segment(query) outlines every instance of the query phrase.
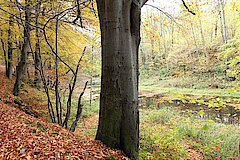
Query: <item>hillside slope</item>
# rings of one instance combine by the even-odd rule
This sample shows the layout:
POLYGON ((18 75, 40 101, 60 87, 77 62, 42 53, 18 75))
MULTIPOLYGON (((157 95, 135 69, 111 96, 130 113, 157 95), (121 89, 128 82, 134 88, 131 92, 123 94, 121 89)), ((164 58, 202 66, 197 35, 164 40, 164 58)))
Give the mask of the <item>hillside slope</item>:
POLYGON ((14 97, 10 95, 12 86, 12 81, 6 80, 3 72, 3 68, 0 68, 0 79, 1 83, 0 90, 0 159, 61 159, 65 160, 70 159, 102 159, 114 157, 117 159, 127 159, 121 151, 111 149, 107 147, 100 142, 86 137, 80 137, 57 125, 48 122, 43 119, 33 117, 19 109, 19 106, 13 102, 14 97))

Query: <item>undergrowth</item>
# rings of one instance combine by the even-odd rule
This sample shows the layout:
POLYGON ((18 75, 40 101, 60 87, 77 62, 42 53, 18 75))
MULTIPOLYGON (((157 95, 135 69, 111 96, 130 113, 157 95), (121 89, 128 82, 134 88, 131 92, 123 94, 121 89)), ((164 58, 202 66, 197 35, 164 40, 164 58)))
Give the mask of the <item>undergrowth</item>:
POLYGON ((239 156, 240 130, 238 126, 219 124, 214 122, 210 120, 202 120, 194 118, 190 113, 186 115, 176 109, 163 107, 159 109, 147 109, 141 110, 140 141, 140 145, 141 150, 140 155, 142 159, 193 159, 199 157, 205 159, 220 159, 233 157, 237 158, 239 156), (194 151, 194 155, 190 153, 194 151))

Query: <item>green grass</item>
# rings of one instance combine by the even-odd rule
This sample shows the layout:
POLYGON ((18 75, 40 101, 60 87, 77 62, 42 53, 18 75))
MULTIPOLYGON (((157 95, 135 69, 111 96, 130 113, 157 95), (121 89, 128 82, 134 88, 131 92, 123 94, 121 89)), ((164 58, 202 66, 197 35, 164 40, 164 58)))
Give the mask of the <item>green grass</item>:
POLYGON ((139 85, 141 86, 139 88, 140 92, 144 93, 148 92, 158 94, 165 93, 169 93, 173 92, 183 94, 195 95, 204 96, 209 96, 226 97, 240 97, 240 92, 234 92, 230 90, 232 89, 209 89, 205 88, 201 89, 187 88, 167 87, 164 87, 164 88, 157 85, 139 85))
POLYGON ((158 94, 172 92, 177 92, 182 94, 199 95, 226 97, 240 97, 240 92, 234 91, 232 88, 237 85, 239 85, 239 82, 231 81, 226 81, 224 77, 220 76, 216 77, 210 77, 202 75, 185 75, 181 77, 164 77, 162 78, 158 76, 151 76, 151 78, 142 76, 141 78, 140 76, 140 82, 139 86, 140 92, 144 93, 145 92, 149 92, 158 94), (213 88, 217 86, 219 88, 213 88))
POLYGON ((140 155, 141 159, 184 159, 185 152, 184 149, 174 135, 174 129, 172 128, 172 124, 171 119, 173 119, 174 118, 176 113, 172 112, 171 112, 166 108, 159 110, 152 109, 146 110, 141 110, 140 113, 140 118, 141 122, 140 127, 140 155))
POLYGON ((97 100, 92 100, 91 106, 90 107, 90 102, 88 101, 84 101, 85 106, 83 110, 83 115, 81 116, 86 117, 88 117, 99 113, 99 99, 95 99, 97 100))
MULTIPOLYGON (((224 158, 235 157, 239 156, 238 149, 238 145, 240 142, 240 128, 237 126, 220 124, 216 123, 211 120, 203 120, 197 119, 193 117, 192 112, 184 113, 179 110, 169 107, 162 107, 158 109, 154 107, 146 109, 140 109, 140 159, 164 159, 175 160, 193 159, 193 155, 189 153, 194 153, 194 156, 198 156, 204 159, 216 159, 217 157, 224 158)), ((83 110, 83 118, 87 118, 93 116, 97 114, 99 110, 99 100, 95 100, 97 101, 93 101, 91 108, 88 101, 84 101, 85 106, 83 110)), ((97 125, 93 125, 85 130, 82 135, 95 137, 94 136, 96 133, 97 125)), ((83 121, 79 122, 83 124, 83 121)))
POLYGON ((142 159, 186 159, 190 157, 192 158, 188 151, 193 149, 197 154, 194 156, 199 156, 205 159, 215 159, 218 157, 222 159, 232 157, 239 157, 239 150, 238 146, 240 142, 240 130, 238 126, 227 125, 215 123, 210 120, 202 120, 194 118, 191 114, 184 115, 178 110, 171 108, 162 107, 164 108, 156 109, 153 108, 141 110, 140 113, 141 124, 140 127, 140 142, 141 150, 140 155, 142 159))
MULTIPOLYGON (((183 115, 181 111, 176 109, 164 107, 158 109, 154 107, 140 110, 140 155, 141 159, 164 159, 175 160, 193 159, 192 155, 198 157, 205 159, 210 159, 235 157, 239 156, 238 149, 238 145, 240 142, 240 131, 239 127, 229 125, 219 124, 209 120, 202 120, 194 118, 190 113, 183 115), (193 155, 189 153, 194 153, 193 155)), ((161 84, 156 85, 157 79, 154 78, 140 83, 140 92, 149 92, 158 94, 163 93, 171 93, 175 92, 181 94, 214 96, 223 97, 240 97, 240 93, 231 92, 227 89, 220 89, 198 88, 197 89, 191 88, 169 87, 165 87, 161 84)), ((84 106, 82 115, 83 119, 96 115, 99 111, 99 99, 92 102, 92 106, 89 105, 89 101, 85 100, 83 102, 84 106)), ((90 136, 94 137, 98 126, 93 125, 83 131, 85 136, 90 136)), ((73 101, 73 109, 72 113, 76 112, 77 101, 73 101)), ((84 122, 80 120, 81 125, 84 122)))
MULTIPOLYGON (((89 100, 82 100, 83 107, 82 112, 82 116, 80 117, 86 118, 94 115, 98 113, 99 113, 99 99, 95 99, 97 100, 92 100, 91 105, 90 107, 90 103, 89 100)), ((70 121, 73 121, 75 118, 75 116, 77 112, 77 107, 78 101, 77 99, 73 99, 72 104, 72 109, 71 114, 72 112, 70 119, 70 121)))

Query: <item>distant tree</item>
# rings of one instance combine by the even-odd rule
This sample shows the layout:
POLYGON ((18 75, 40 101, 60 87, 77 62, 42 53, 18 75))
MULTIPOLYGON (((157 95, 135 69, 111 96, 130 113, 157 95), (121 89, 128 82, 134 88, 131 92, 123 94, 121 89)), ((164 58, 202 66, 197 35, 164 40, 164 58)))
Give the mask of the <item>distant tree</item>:
POLYGON ((224 43, 227 43, 228 40, 227 35, 227 28, 225 14, 225 9, 226 1, 224 0, 218 0, 219 12, 220 19, 222 31, 222 35, 224 43))

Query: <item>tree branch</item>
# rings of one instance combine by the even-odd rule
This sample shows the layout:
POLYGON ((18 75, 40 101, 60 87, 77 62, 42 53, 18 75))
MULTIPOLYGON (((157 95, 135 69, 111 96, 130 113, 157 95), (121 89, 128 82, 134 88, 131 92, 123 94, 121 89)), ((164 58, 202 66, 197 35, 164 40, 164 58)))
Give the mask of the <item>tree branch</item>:
MULTIPOLYGON (((146 4, 144 5, 149 6, 155 9, 156 9, 162 13, 167 17, 173 21, 182 32, 183 32, 183 30, 184 26, 183 26, 177 22, 174 18, 175 17, 173 17, 168 13, 157 7, 150 4, 146 4)), ((184 35, 183 33, 183 35, 187 43, 189 44, 188 40, 184 35)))
POLYGON ((145 3, 149 0, 138 0, 140 4, 141 8, 144 4, 145 6, 145 3))
POLYGON ((182 0, 182 2, 184 6, 187 10, 189 12, 194 15, 196 15, 196 13, 195 13, 189 9, 184 0, 182 0))

